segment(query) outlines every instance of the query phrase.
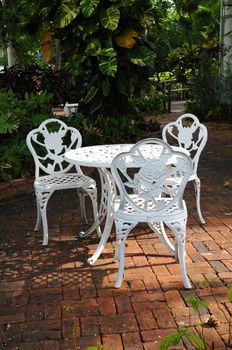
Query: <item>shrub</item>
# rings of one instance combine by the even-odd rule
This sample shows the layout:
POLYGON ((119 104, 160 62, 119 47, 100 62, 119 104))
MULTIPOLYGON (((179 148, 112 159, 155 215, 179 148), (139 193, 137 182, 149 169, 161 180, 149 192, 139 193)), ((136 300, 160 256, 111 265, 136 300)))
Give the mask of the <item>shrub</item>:
POLYGON ((8 181, 15 178, 27 176, 34 172, 33 169, 34 166, 29 152, 26 145, 26 137, 29 131, 39 125, 44 120, 53 116, 51 113, 51 107, 52 95, 44 92, 38 95, 26 93, 24 100, 18 98, 18 96, 10 90, 6 91, 0 90, 0 172, 0 180, 8 181))
POLYGON ((229 73, 225 76, 221 75, 217 62, 212 59, 208 58, 203 56, 200 67, 196 74, 192 77, 190 85, 192 100, 186 103, 186 110, 197 115, 202 121, 207 120, 232 120, 231 114, 232 106, 232 100, 231 83, 232 73, 229 73))
POLYGON ((32 93, 35 95, 40 94, 45 91, 53 94, 52 101, 52 106, 57 106, 71 100, 75 100, 75 96, 70 87, 69 89, 65 77, 62 76, 62 73, 55 72, 51 66, 41 66, 37 64, 33 64, 29 65, 16 65, 8 69, 4 69, 0 74, 0 89, 11 90, 17 95, 19 99, 24 99, 26 93, 30 94, 32 93))

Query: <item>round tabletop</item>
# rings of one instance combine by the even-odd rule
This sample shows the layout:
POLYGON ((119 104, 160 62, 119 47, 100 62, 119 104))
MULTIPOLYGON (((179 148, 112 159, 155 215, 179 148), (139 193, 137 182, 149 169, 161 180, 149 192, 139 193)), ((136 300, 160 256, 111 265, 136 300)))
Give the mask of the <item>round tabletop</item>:
POLYGON ((128 152, 134 144, 109 144, 107 145, 98 145, 83 147, 73 150, 69 151, 65 153, 65 158, 70 162, 75 163, 81 166, 103 167, 107 168, 111 167, 112 161, 117 154, 124 152, 128 152))
MULTIPOLYGON (((65 153, 65 159, 72 163, 77 164, 81 166, 87 166, 103 168, 110 168, 112 161, 117 154, 124 152, 128 152, 134 144, 108 144, 106 145, 98 145, 83 147, 77 149, 71 150, 65 153)), ((158 145, 145 145, 147 153, 151 152, 153 155, 155 151, 158 157, 162 151, 162 147, 158 145)), ((176 151, 181 151, 184 153, 188 153, 186 150, 179 147, 171 147, 176 151)), ((128 166, 130 166, 130 159, 128 157, 128 166)), ((132 161, 131 166, 134 166, 132 161)))

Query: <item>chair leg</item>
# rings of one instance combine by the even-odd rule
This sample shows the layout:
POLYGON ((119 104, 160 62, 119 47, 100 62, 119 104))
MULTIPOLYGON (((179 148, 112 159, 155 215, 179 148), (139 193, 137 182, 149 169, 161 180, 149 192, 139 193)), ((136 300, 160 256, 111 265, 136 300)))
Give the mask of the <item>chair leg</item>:
POLYGON ((88 221, 86 215, 85 200, 85 192, 81 189, 77 189, 77 191, 79 198, 80 205, 81 215, 85 222, 88 223, 88 221))
MULTIPOLYGON (((98 223, 99 221, 98 209, 97 196, 97 190, 95 186, 94 188, 90 188, 86 189, 86 191, 90 197, 92 204, 94 220, 94 226, 96 226, 96 231, 99 238, 103 235, 102 234, 100 226, 98 223)), ((83 237, 88 236, 88 232, 91 231, 92 233, 92 228, 89 228, 91 229, 87 231, 87 233, 80 235, 83 237)))
POLYGON ((199 177, 196 177, 195 181, 194 179, 194 184, 196 199, 196 205, 199 218, 201 223, 204 224, 205 224, 205 221, 202 214, 200 204, 200 196, 201 186, 201 182, 199 177))
POLYGON ((51 196, 53 192, 42 192, 36 191, 37 202, 38 202, 40 212, 42 221, 43 233, 43 243, 42 243, 45 247, 48 243, 48 233, 47 214, 47 205, 48 201, 51 196))
POLYGON ((127 237, 129 233, 137 224, 138 223, 130 223, 115 219, 116 236, 117 246, 116 250, 118 259, 119 261, 119 265, 117 279, 114 286, 116 288, 120 288, 120 287, 122 283, 124 272, 124 254, 125 244, 127 237))
POLYGON ((171 254, 175 253, 175 248, 168 238, 166 232, 164 228, 164 226, 163 222, 158 222, 156 223, 149 223, 149 227, 156 233, 162 242, 166 247, 169 251, 171 254))
POLYGON ((186 219, 185 219, 180 220, 180 221, 172 223, 167 223, 167 226, 171 229, 175 236, 176 242, 176 247, 178 256, 178 260, 180 265, 180 269, 184 286, 187 289, 191 289, 191 285, 187 275, 186 269, 185 256, 185 247, 186 227, 186 219))
POLYGON ((39 202, 36 194, 36 200, 37 212, 37 216, 36 223, 34 229, 34 231, 38 231, 41 224, 41 214, 39 202))

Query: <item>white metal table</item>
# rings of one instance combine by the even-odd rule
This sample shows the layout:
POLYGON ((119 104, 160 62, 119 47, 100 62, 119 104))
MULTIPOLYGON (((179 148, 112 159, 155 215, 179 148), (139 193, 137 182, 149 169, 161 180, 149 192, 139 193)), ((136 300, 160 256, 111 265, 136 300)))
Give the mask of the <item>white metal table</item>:
MULTIPOLYGON (((128 152, 134 144, 110 144, 106 145, 99 145, 83 147, 65 153, 65 158, 70 162, 79 166, 96 167, 99 173, 101 184, 101 198, 98 212, 99 214, 98 219, 100 220, 94 224, 87 232, 81 234, 82 238, 93 232, 105 219, 105 223, 101 238, 97 247, 93 255, 88 260, 88 264, 93 264, 98 258, 102 252, 109 237, 113 224, 114 219, 113 216, 113 210, 114 200, 117 195, 116 185, 110 171, 108 170, 111 166, 112 161, 116 155, 122 152, 128 152)), ((151 145, 146 145, 146 152, 154 157, 154 153, 156 153, 158 158, 162 151, 162 147, 151 145)), ((187 153, 187 151, 179 147, 173 147, 174 150, 187 153)), ((133 167, 133 162, 128 157, 128 166, 133 167)))

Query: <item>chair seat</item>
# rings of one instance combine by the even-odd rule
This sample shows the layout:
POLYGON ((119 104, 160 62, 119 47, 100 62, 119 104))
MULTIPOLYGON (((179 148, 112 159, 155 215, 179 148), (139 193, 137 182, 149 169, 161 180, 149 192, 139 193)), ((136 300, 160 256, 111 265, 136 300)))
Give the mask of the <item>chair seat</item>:
POLYGON ((95 186, 95 180, 87 176, 74 173, 66 173, 68 174, 52 175, 48 175, 42 176, 38 178, 34 181, 34 185, 35 189, 46 191, 52 191, 61 189, 72 188, 76 188, 80 187, 84 188, 88 188, 92 186, 95 186))
MULTIPOLYGON (((123 220, 145 222, 152 222, 156 221, 169 222, 177 220, 181 218, 185 218, 187 214, 186 204, 184 200, 182 200, 182 208, 176 203, 170 207, 167 207, 170 200, 169 198, 162 198, 157 201, 160 205, 160 209, 165 206, 165 211, 163 211, 161 215, 160 211, 156 214, 154 210, 155 206, 153 201, 148 202, 148 209, 146 209, 144 205, 146 200, 135 194, 134 195, 130 195, 130 197, 138 208, 146 211, 146 213, 141 213, 141 211, 137 210, 130 205, 130 203, 126 202, 125 206, 122 210, 119 206, 120 204, 120 197, 115 198, 114 206, 115 216, 123 220), (151 211, 151 215, 149 215, 149 211, 151 211)), ((156 204, 157 209, 159 205, 156 204)))

